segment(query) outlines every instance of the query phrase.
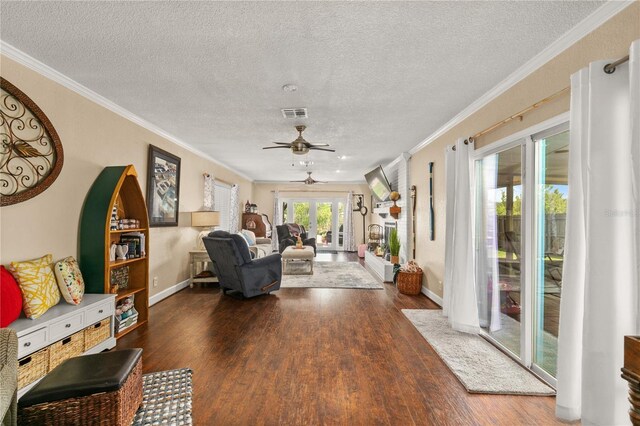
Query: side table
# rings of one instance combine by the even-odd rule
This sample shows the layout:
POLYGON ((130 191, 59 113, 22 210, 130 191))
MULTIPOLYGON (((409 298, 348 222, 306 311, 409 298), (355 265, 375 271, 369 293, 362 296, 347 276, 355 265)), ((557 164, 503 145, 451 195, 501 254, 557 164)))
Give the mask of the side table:
POLYGON ((190 286, 192 289, 195 283, 218 283, 218 279, 215 275, 206 276, 202 276, 202 272, 207 271, 207 264, 211 262, 210 258, 206 250, 193 250, 189 252, 190 256, 190 286), (202 265, 199 273, 198 271, 198 266, 202 265))

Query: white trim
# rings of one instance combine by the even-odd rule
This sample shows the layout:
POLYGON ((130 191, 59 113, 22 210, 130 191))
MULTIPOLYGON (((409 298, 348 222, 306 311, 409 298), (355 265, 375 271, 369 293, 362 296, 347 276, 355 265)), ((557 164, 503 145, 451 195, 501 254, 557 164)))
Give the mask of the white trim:
POLYGON ((150 307, 170 296, 185 288, 189 286, 190 279, 187 279, 160 292, 154 295, 149 298, 149 307, 150 307))
POLYGON ((519 145, 521 140, 540 132, 563 124, 569 122, 570 114, 568 111, 541 122, 533 125, 529 127, 483 147, 473 151, 472 154, 472 159, 475 160, 490 154, 507 149, 510 144, 519 145))
POLYGON ((425 286, 422 286, 421 292, 430 299, 441 307, 442 307, 443 303, 443 299, 425 286))
POLYGON ((113 102, 38 60, 25 53, 4 41, 0 39, 0 53, 28 68, 57 83, 75 92, 89 100, 103 107, 173 143, 236 174, 252 183, 254 179, 201 151, 189 145, 180 139, 113 102))
POLYGON ((384 168, 388 170, 391 169, 397 165, 402 161, 407 161, 411 158, 411 154, 408 152, 402 152, 400 155, 386 165, 384 168))
POLYGON ((626 8, 634 3, 634 1, 609 1, 579 23, 511 74, 505 79, 487 92, 422 141, 412 148, 409 153, 414 154, 444 134, 511 88, 558 55, 626 8))

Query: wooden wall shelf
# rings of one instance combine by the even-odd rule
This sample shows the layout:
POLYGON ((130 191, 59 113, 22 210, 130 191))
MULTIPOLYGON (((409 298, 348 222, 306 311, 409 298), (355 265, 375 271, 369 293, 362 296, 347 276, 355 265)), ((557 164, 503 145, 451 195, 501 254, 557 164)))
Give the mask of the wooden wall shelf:
POLYGON ((116 339, 148 321, 149 284, 149 230, 146 204, 137 177, 137 173, 133 165, 106 167, 96 179, 89 192, 85 201, 81 218, 79 259, 84 278, 86 293, 111 293, 111 270, 123 266, 129 266, 129 287, 119 291, 116 297, 117 301, 134 294, 134 305, 139 315, 137 324, 116 335, 116 339), (122 260, 110 261, 110 244, 119 242, 122 233, 139 232, 145 234, 145 248, 146 256, 122 260), (110 230, 111 212, 115 205, 120 218, 139 219, 140 227, 135 229, 117 230, 110 230))

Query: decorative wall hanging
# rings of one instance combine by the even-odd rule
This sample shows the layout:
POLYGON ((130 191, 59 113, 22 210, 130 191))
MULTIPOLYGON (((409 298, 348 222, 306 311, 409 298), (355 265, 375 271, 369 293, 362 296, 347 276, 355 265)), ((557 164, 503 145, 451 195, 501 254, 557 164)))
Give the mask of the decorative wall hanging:
POLYGON ((149 149, 147 184, 147 206, 149 217, 149 226, 153 227, 168 226, 178 226, 180 169, 180 158, 161 149, 150 144, 149 149))
POLYGON ((63 166, 63 151, 59 136, 50 121, 41 109, 24 93, 6 80, 0 76, 0 206, 12 205, 32 198, 44 191, 53 183, 58 176, 63 166))
POLYGON ((434 190, 433 183, 433 176, 434 162, 429 162, 429 176, 430 174, 429 183, 429 188, 430 220, 430 240, 433 241, 435 240, 435 216, 434 205, 433 188, 434 190))

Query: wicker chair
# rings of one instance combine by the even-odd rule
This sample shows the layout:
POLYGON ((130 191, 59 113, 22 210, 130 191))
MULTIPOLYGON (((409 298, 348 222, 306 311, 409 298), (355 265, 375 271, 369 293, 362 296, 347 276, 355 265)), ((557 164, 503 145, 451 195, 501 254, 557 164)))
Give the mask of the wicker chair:
POLYGON ((16 334, 14 330, 6 328, 1 328, 0 333, 0 415, 2 417, 2 426, 13 426, 17 425, 17 386, 18 364, 17 354, 18 350, 18 342, 16 334))

